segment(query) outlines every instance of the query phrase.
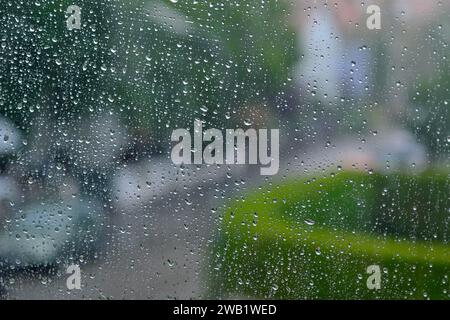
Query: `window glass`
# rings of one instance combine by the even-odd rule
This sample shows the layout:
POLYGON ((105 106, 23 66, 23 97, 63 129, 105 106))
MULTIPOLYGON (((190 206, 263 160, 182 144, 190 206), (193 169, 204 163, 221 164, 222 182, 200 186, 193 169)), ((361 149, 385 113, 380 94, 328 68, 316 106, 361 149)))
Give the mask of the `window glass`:
POLYGON ((449 299, 450 285, 449 86, 450 3, 446 1, 397 0, 393 1, 234 0, 218 1, 184 0, 3 0, 0 11, 0 297, 9 299, 42 298, 142 299, 241 298, 324 299, 449 299))

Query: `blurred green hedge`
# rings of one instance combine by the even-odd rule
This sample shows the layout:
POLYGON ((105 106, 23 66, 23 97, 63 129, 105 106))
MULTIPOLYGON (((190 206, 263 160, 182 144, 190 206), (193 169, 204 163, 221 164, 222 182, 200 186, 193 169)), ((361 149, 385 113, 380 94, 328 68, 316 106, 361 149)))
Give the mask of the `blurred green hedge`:
POLYGON ((212 257, 211 294, 215 297, 254 297, 300 299, 373 299, 379 298, 398 299, 449 299, 450 248, 448 244, 449 234, 449 203, 450 185, 447 173, 427 172, 420 175, 387 175, 342 172, 329 177, 314 179, 294 180, 264 188, 248 195, 230 205, 224 213, 212 257), (369 275, 365 271, 369 265, 379 265, 382 270, 381 290, 368 290, 366 284, 369 275))

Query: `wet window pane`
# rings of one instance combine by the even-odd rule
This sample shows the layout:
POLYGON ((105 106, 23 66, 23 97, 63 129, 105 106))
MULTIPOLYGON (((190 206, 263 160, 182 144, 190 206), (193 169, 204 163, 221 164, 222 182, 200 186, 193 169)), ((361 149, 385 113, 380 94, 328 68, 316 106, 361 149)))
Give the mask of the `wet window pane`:
POLYGON ((109 1, 3 0, 0 11, 0 297, 8 299, 203 299, 207 298, 356 299, 450 299, 450 277, 449 86, 450 4, 446 1, 397 0, 393 1, 233 0, 221 1, 179 0, 121 0, 109 1))

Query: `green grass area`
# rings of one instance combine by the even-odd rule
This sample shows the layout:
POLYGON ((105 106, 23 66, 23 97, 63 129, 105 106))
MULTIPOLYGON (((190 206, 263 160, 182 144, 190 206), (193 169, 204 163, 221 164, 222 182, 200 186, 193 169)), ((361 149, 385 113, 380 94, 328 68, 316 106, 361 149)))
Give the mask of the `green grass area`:
POLYGON ((399 175, 387 175, 342 172, 326 178, 293 180, 265 187, 255 191, 234 202, 225 210, 212 257, 214 269, 211 273, 212 296, 239 296, 298 299, 303 298, 337 299, 356 298, 364 299, 387 298, 392 299, 449 298, 450 287, 449 204, 450 185, 447 173, 427 172, 417 176, 399 175), (369 265, 378 265, 382 268, 381 290, 369 290, 365 284, 369 275, 365 272, 369 265))

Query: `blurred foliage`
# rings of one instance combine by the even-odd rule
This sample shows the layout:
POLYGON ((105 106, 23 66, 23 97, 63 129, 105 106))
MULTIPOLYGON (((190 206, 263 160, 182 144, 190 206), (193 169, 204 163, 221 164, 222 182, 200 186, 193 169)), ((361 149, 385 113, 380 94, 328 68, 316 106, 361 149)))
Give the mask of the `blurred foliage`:
POLYGON ((213 255, 211 276, 212 296, 241 296, 283 298, 330 298, 334 299, 353 298, 448 298, 448 273, 450 269, 450 250, 448 246, 450 221, 448 215, 450 184, 447 173, 427 172, 419 176, 367 174, 344 172, 330 177, 295 180, 269 186, 248 195, 230 205, 224 213, 213 255), (366 286, 366 268, 374 263, 386 271, 382 275, 382 290, 376 291, 368 290, 366 286))
POLYGON ((49 123, 53 120, 72 121, 87 114, 90 108, 98 108, 101 104, 108 87, 107 77, 109 72, 102 69, 110 63, 112 57, 109 50, 110 26, 113 22, 109 20, 112 7, 109 1, 100 1, 94 2, 83 0, 76 2, 83 8, 82 15, 83 29, 69 31, 66 27, 66 9, 73 1, 7 1, 2 7, 0 16, 2 27, 0 31, 0 69, 0 113, 12 119, 26 131, 37 117, 44 117, 49 123))
POLYGON ((450 107, 450 64, 445 60, 441 65, 440 72, 435 74, 432 79, 423 79, 415 90, 410 90, 410 99, 414 107, 408 116, 410 129, 417 135, 419 140, 427 146, 431 156, 435 159, 441 157, 447 159, 449 154, 450 122, 450 115, 449 111, 450 107))
POLYGON ((129 58, 130 68, 143 71, 138 74, 132 71, 127 74, 134 76, 125 82, 126 105, 143 111, 130 114, 134 119, 134 127, 143 130, 150 130, 161 137, 168 137, 173 128, 191 126, 194 119, 198 118, 207 122, 209 126, 222 127, 228 115, 250 106, 257 105, 273 109, 276 96, 284 86, 297 55, 294 32, 287 24, 287 14, 286 5, 278 1, 269 1, 265 4, 253 5, 254 1, 232 1, 221 3, 197 2, 193 3, 179 1, 179 3, 150 1, 142 9, 142 21, 126 21, 122 27, 125 33, 131 26, 142 28, 142 32, 133 33, 131 38, 125 37, 126 45, 121 47, 132 48, 134 58, 129 58))
POLYGON ((408 127, 416 136, 418 140, 427 147, 431 160, 436 161, 447 161, 450 154, 450 115, 449 111, 450 93, 450 63, 448 60, 450 52, 448 48, 450 25, 447 12, 443 11, 438 13, 434 18, 427 26, 423 28, 423 34, 420 41, 415 38, 422 46, 426 48, 420 55, 418 64, 426 64, 426 72, 418 72, 415 80, 409 88, 408 93, 409 98, 408 105, 408 111, 405 118, 408 127))
POLYGON ((235 1, 222 3, 153 1, 96 1, 80 0, 75 3, 81 8, 82 29, 67 31, 65 10, 73 1, 49 0, 45 1, 6 1, 2 6, 0 17, 3 26, 0 35, 0 114, 12 119, 25 131, 39 117, 44 117, 50 126, 52 121, 63 127, 77 125, 80 119, 103 110, 115 112, 130 124, 130 130, 150 136, 157 142, 169 136, 169 129, 182 126, 191 126, 193 118, 202 118, 211 123, 223 123, 226 113, 254 103, 266 104, 271 108, 271 102, 286 83, 288 75, 297 55, 294 33, 287 25, 287 12, 285 3, 273 0, 255 6, 253 1, 235 1))

